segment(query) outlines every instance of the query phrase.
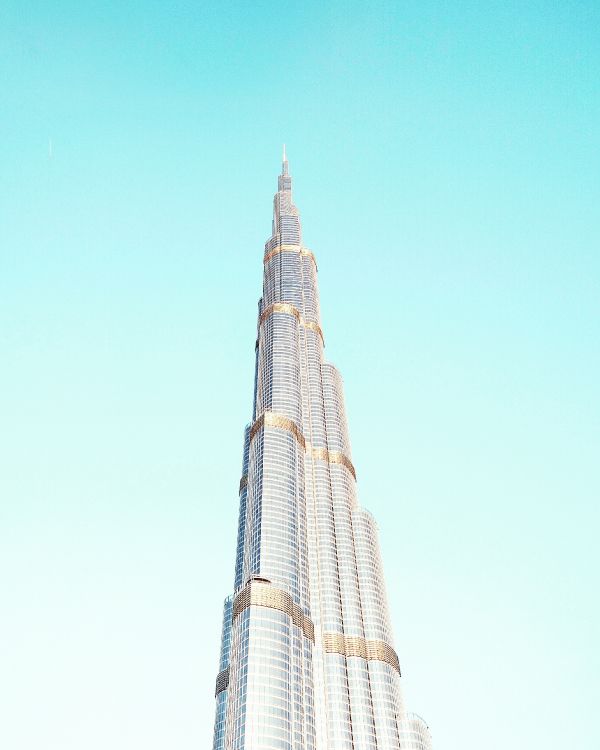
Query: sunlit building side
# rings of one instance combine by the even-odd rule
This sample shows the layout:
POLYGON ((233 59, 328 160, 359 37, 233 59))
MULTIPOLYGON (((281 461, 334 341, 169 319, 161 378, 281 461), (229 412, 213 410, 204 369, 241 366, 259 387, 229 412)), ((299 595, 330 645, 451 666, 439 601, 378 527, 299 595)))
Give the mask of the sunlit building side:
POLYGON ((400 733, 400 750, 431 750, 432 746, 431 736, 428 725, 421 717, 413 713, 406 713, 399 723, 400 733))
POLYGON ((397 750, 431 745, 404 745, 411 733, 402 703, 400 663, 393 642, 375 519, 357 503, 356 478, 346 418, 342 380, 336 368, 324 359, 324 335, 320 318, 316 257, 303 244, 299 213, 292 200, 292 184, 285 152, 274 201, 272 233, 265 246, 263 288, 258 311, 252 420, 245 430, 241 478, 239 486, 240 505, 233 594, 225 600, 221 651, 215 689, 216 713, 213 750, 397 750))

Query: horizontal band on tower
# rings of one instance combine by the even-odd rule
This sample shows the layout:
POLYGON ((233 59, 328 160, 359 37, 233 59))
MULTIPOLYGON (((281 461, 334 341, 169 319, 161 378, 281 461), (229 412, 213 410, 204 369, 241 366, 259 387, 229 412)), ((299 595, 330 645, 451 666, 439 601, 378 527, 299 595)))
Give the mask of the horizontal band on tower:
POLYGON ((248 482, 248 476, 249 475, 245 474, 241 477, 239 485, 239 494, 241 494, 242 490, 247 486, 248 482))
POLYGON ((385 662, 389 664, 400 674, 400 666, 398 657, 394 649, 383 641, 377 640, 370 640, 357 636, 345 636, 340 633, 323 633, 323 645, 326 653, 336 653, 344 655, 346 657, 358 657, 368 660, 375 660, 385 662))
MULTIPOLYGON (((253 424, 250 431, 250 440, 252 440, 256 434, 263 426, 272 427, 285 430, 291 433, 305 450, 316 460, 322 460, 332 464, 337 464, 342 465, 349 470, 356 481, 356 471, 351 461, 346 455, 339 451, 329 451, 328 449, 320 447, 315 447, 306 441, 304 436, 293 420, 266 410, 253 424)), ((240 492, 247 483, 247 475, 243 486, 244 476, 240 482, 240 492)))
POLYGON ((300 320, 300 324, 304 327, 312 330, 319 334, 324 346, 324 336, 322 330, 318 324, 314 322, 310 321, 300 320))
POLYGON ((302 317, 299 310, 295 306, 290 303, 274 303, 268 307, 261 313, 260 320, 261 325, 271 314, 279 312, 293 315, 299 323, 302 317))
POLYGON ((220 693, 227 689, 229 685, 230 669, 229 666, 217 674, 215 689, 215 697, 220 693))
POLYGON ((283 244, 275 247, 265 254, 263 261, 265 264, 273 257, 278 254, 284 252, 294 252, 306 257, 310 257, 313 261, 316 268, 317 266, 316 259, 313 253, 309 250, 299 245, 289 244, 283 244))
POLYGON ((304 320, 299 310, 295 306, 290 303, 274 303, 268 307, 261 313, 260 320, 260 325, 271 315, 275 313, 283 313, 293 315, 301 326, 305 327, 318 333, 324 345, 324 338, 322 330, 318 324, 314 322, 304 320))
POLYGON ((266 410, 253 424, 250 431, 250 442, 262 427, 272 427, 285 430, 289 432, 293 435, 304 449, 306 445, 305 438, 296 424, 290 419, 284 416, 266 410))
POLYGON ((261 606, 277 610, 289 615, 295 625, 301 629, 306 637, 314 642, 314 626, 311 620, 303 612, 301 607, 296 604, 288 593, 267 583, 255 581, 250 581, 235 597, 233 605, 233 621, 246 609, 251 606, 261 606))
POLYGON ((309 445, 307 447, 307 452, 310 452, 313 458, 319 460, 323 460, 329 463, 340 464, 347 468, 356 480, 356 471, 351 461, 346 455, 339 451, 330 451, 325 448, 316 448, 309 445))

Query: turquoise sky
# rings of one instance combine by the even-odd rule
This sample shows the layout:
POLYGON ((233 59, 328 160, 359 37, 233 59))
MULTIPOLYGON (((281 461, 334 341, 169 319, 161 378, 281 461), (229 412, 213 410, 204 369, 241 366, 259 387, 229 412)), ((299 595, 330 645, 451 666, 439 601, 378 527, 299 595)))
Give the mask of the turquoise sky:
POLYGON ((282 142, 286 141, 306 243, 318 257, 326 354, 344 373, 360 499, 378 517, 407 705, 430 722, 436 750, 597 750, 599 688, 600 208, 600 6, 593 2, 178 2, 5 2, 0 7, 0 506, 0 745, 7 750, 193 750, 210 747, 222 598, 231 591, 243 427, 250 416, 257 300, 282 142))

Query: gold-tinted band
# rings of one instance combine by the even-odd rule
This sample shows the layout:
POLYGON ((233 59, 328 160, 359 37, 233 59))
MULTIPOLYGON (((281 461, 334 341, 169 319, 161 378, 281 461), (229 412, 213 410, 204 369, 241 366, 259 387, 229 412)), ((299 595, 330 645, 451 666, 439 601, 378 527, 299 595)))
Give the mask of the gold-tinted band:
POLYGON ((350 459, 344 454, 338 451, 330 451, 325 448, 316 448, 309 445, 308 443, 307 448, 314 459, 327 461, 329 463, 340 464, 346 467, 350 472, 356 481, 356 471, 350 459))
POLYGON ((398 657, 394 649, 383 641, 375 640, 369 640, 356 636, 345 636, 339 633, 323 633, 323 645, 326 653, 336 653, 344 655, 346 657, 359 657, 368 660, 375 660, 385 662, 389 664, 400 674, 400 666, 398 657))
POLYGON ((300 322, 302 326, 306 328, 314 331, 319 334, 324 346, 324 336, 322 330, 318 324, 314 322, 310 321, 301 320, 300 322))
POLYGON ((248 478, 247 474, 246 474, 241 477, 239 485, 239 493, 241 494, 242 490, 247 486, 248 482, 248 478))
POLYGON ((220 693, 227 689, 229 685, 230 668, 228 667, 218 673, 216 680, 215 689, 215 697, 220 693))
MULTIPOLYGON (((256 434, 263 426, 272 427, 285 430, 291 433, 303 448, 316 460, 322 460, 332 464, 337 464, 342 465, 348 469, 356 481, 356 471, 350 459, 344 454, 338 451, 330 451, 325 448, 319 447, 314 447, 305 440, 304 436, 296 424, 290 418, 267 411, 255 421, 250 430, 250 440, 252 440, 256 434)), ((247 483, 247 476, 240 481, 240 493, 247 483)))
POLYGON ((302 630, 305 636, 314 642, 314 627, 312 621, 303 612, 300 606, 296 604, 288 593, 280 589, 274 587, 268 583, 256 581, 250 581, 235 597, 233 605, 233 621, 249 606, 262 606, 283 612, 291 618, 294 624, 302 630))
POLYGON ((305 321, 300 312, 295 306, 290 303, 274 303, 268 307, 261 313, 260 320, 260 325, 271 315, 275 313, 283 313, 293 315, 301 326, 314 331, 319 334, 324 345, 324 338, 321 327, 317 323, 310 321, 305 321))
POLYGON ((299 245, 289 244, 283 244, 275 247, 265 254, 263 261, 265 264, 273 257, 283 252, 292 252, 299 253, 301 256, 310 257, 316 266, 317 266, 314 254, 309 250, 299 245))
POLYGON ((265 411, 253 424, 250 431, 250 440, 252 440, 258 431, 263 427, 271 427, 285 430, 291 433, 304 449, 306 445, 305 439, 299 428, 291 419, 273 412, 265 411))
POLYGON ((268 307, 261 313, 260 320, 261 325, 272 313, 284 313, 293 315, 299 323, 301 319, 301 315, 299 310, 293 305, 289 303, 274 303, 268 307))

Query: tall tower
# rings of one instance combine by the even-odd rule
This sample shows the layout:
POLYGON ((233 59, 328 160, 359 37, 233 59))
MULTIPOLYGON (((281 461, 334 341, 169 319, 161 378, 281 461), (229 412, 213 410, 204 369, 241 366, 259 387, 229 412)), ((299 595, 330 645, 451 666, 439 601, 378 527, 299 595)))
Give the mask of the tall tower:
POLYGON ((299 213, 292 200, 292 185, 284 146, 282 171, 274 199, 272 234, 265 244, 263 290, 258 311, 253 415, 244 436, 239 519, 233 595, 225 600, 221 651, 216 686, 216 716, 213 750, 398 750, 404 747, 406 716, 402 707, 399 660, 394 648, 375 522, 372 516, 358 504, 341 378, 335 367, 324 359, 324 337, 320 322, 316 259, 303 244, 299 213))

